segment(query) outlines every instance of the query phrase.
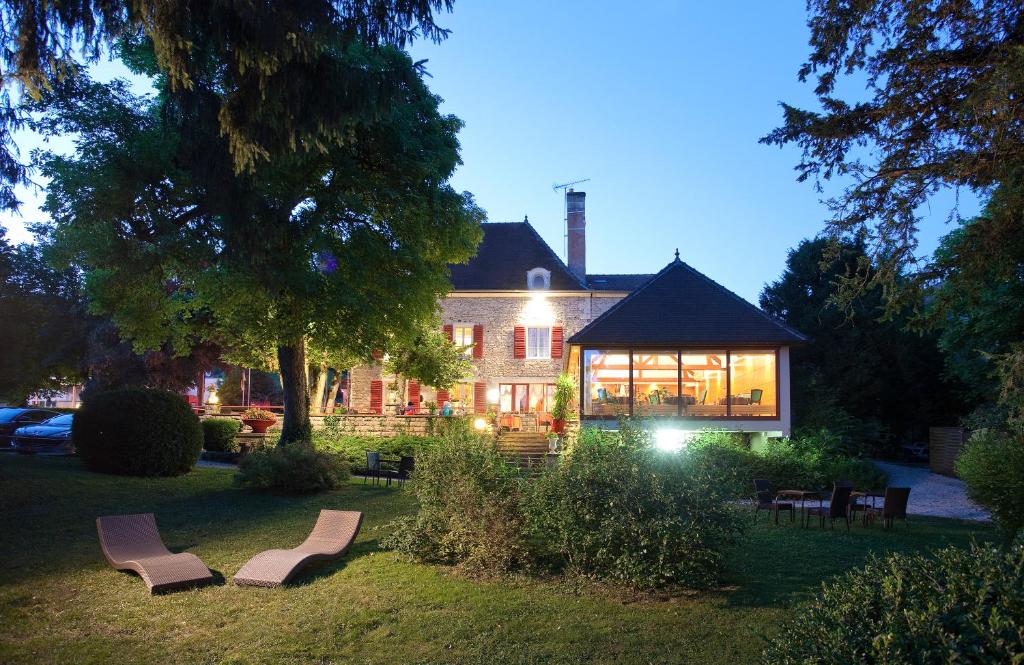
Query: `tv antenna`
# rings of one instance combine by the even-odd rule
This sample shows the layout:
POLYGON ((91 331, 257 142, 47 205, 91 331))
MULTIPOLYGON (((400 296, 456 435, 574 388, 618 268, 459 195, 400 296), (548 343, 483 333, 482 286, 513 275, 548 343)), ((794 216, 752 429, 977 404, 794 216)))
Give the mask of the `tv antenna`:
POLYGON ((590 181, 590 178, 584 178, 564 183, 552 185, 552 190, 556 192, 560 190, 563 192, 563 222, 564 226, 563 245, 563 251, 568 261, 568 251, 567 247, 568 239, 567 201, 564 195, 571 187, 578 184, 590 181))

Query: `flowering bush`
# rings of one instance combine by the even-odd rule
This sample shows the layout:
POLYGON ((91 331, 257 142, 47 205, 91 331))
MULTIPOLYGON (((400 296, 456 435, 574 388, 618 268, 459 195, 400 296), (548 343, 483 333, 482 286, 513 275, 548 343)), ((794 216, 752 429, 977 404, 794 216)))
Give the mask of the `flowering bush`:
POLYGON ((241 416, 242 419, 253 420, 276 420, 276 415, 272 412, 259 408, 254 407, 245 410, 241 416))

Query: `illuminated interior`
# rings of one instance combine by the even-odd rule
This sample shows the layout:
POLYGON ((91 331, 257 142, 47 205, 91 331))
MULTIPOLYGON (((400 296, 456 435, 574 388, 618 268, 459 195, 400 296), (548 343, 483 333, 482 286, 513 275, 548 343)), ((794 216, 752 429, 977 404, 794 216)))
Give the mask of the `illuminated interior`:
POLYGON ((537 413, 546 413, 550 411, 553 401, 555 387, 554 384, 533 383, 501 383, 499 387, 499 410, 503 413, 513 412, 520 413, 532 412, 537 413))
POLYGON ((707 350, 610 350, 587 350, 582 352, 582 383, 583 415, 605 417, 629 414, 640 416, 672 416, 714 418, 777 417, 777 359, 775 351, 707 350))

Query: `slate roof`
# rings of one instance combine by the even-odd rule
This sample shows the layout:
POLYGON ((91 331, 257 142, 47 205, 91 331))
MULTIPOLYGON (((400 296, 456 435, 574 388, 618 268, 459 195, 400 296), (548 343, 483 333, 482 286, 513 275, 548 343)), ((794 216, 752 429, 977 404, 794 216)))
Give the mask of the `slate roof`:
POLYGON ((677 258, 646 283, 567 340, 572 344, 623 346, 665 346, 669 348, 685 345, 783 345, 803 343, 808 339, 681 261, 677 258))
POLYGON ((638 288, 651 279, 655 275, 649 274, 587 274, 587 284, 592 290, 611 291, 625 291, 630 292, 638 288))
POLYGON ((526 290, 526 276, 528 271, 539 266, 551 272, 550 290, 586 290, 586 286, 575 276, 528 222, 511 223, 486 223, 482 225, 484 235, 476 254, 468 263, 451 265, 451 282, 455 290, 526 290))

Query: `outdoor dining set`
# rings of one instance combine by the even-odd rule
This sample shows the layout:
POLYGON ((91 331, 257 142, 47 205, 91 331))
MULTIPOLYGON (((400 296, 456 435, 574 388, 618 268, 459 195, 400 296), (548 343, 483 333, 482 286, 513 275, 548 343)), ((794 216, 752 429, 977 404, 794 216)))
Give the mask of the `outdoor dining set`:
POLYGON ((402 455, 394 456, 385 455, 379 451, 366 451, 366 472, 363 477, 364 485, 371 477, 375 484, 379 484, 383 479, 389 487, 394 479, 402 486, 408 480, 415 467, 414 457, 402 455))
POLYGON ((892 527, 895 519, 906 520, 910 487, 887 487, 884 492, 864 491, 856 490, 852 482, 843 480, 836 480, 825 506, 826 492, 814 490, 790 489, 775 490, 769 480, 754 479, 755 497, 755 519, 761 510, 769 511, 778 525, 780 512, 788 512, 793 523, 799 510, 801 526, 807 527, 813 518, 817 518, 822 529, 827 519, 833 529, 837 520, 844 521, 848 530, 859 512, 865 527, 879 517, 886 528, 892 527))

